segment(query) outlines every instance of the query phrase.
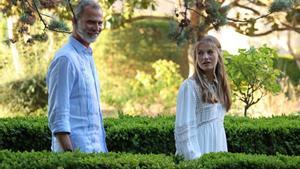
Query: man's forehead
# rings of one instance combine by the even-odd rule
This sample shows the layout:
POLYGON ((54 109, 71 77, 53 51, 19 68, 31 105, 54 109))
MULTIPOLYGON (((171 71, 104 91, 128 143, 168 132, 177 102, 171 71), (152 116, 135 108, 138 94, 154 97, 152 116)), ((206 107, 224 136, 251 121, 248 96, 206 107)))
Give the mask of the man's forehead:
POLYGON ((93 18, 97 19, 98 18, 102 18, 103 16, 101 9, 98 9, 91 7, 86 6, 86 9, 85 7, 82 15, 87 17, 89 18, 93 18))
POLYGON ((84 7, 83 11, 86 12, 90 12, 90 11, 94 13, 100 13, 102 15, 103 12, 102 12, 101 8, 97 8, 97 7, 90 5, 88 5, 84 7))

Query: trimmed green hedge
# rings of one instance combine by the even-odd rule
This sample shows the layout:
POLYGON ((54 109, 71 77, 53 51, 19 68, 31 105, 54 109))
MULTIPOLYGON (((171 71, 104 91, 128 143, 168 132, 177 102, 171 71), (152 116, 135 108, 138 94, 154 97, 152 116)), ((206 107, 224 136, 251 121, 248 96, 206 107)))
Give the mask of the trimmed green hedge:
POLYGON ((43 117, 19 117, 15 118, 0 118, 0 149, 10 149, 16 151, 29 151, 34 150, 38 151, 45 150, 50 150, 51 142, 51 134, 48 128, 47 123, 47 118, 43 117))
POLYGON ((230 153, 212 153, 203 155, 200 159, 189 161, 184 161, 179 164, 178 169, 300 169, 300 156, 289 156, 279 155, 275 156, 257 155, 236 154, 230 153))
POLYGON ((230 152, 238 152, 251 153, 264 154, 275 155, 277 152, 282 154, 291 155, 300 155, 300 116, 276 116, 278 117, 256 119, 252 120, 248 118, 227 118, 225 122, 227 137, 228 144, 230 152))
POLYGON ((31 152, 13 152, 5 150, 0 152, 0 169, 50 169, 58 168, 73 169, 129 169, 133 168, 138 169, 202 169, 279 169, 300 169, 300 156, 289 156, 279 155, 275 156, 257 155, 236 154, 230 153, 214 153, 206 154, 200 158, 195 160, 187 161, 180 160, 179 158, 174 158, 174 156, 158 155, 148 154, 148 155, 124 153, 88 154, 78 152, 72 153, 31 152))
MULTIPOLYGON (((253 119, 241 117, 235 117, 227 116, 225 119, 225 127, 228 143, 229 152, 237 152, 263 154, 273 155, 279 153, 289 155, 300 155, 300 116, 285 116, 269 118, 253 119)), ((123 116, 117 119, 105 119, 104 123, 107 135, 107 143, 109 151, 120 152, 143 153, 155 153, 174 154, 175 150, 174 141, 174 117, 158 117, 154 118, 146 117, 137 117, 123 116)), ((14 151, 29 151, 33 150, 37 151, 50 149, 50 133, 47 124, 47 120, 45 117, 37 118, 32 118, 26 117, 22 118, 0 119, 0 149, 10 149, 14 151)))
POLYGON ((106 135, 107 133, 107 141, 108 149, 113 151, 124 152, 122 151, 137 153, 137 152, 144 153, 154 153, 175 154, 174 129, 174 124, 175 118, 163 116, 154 118, 148 117, 136 117, 124 116, 120 118, 113 120, 107 120, 106 125, 107 123, 106 135))
POLYGON ((175 164, 172 157, 170 157, 163 155, 155 155, 151 154, 147 155, 135 154, 115 153, 99 154, 86 154, 78 152, 74 153, 62 153, 40 152, 20 152, 0 151, 0 168, 3 169, 60 169, 58 168, 65 169, 133 169, 171 169, 175 168, 175 164))

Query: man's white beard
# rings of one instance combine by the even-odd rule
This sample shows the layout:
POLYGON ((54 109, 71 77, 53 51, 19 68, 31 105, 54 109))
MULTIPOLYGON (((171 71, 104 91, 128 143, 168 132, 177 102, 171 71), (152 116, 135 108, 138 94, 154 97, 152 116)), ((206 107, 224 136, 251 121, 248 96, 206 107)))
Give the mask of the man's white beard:
POLYGON ((86 33, 81 27, 79 23, 77 26, 77 31, 79 35, 82 39, 88 43, 92 43, 95 42, 98 36, 98 35, 91 36, 86 33))

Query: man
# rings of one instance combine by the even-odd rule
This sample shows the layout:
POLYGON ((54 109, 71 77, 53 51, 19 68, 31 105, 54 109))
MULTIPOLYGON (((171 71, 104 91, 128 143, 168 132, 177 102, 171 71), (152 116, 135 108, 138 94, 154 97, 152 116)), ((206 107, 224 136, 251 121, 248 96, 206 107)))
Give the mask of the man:
POLYGON ((107 152, 107 148, 105 142, 105 133, 102 122, 102 114, 100 108, 100 92, 99 81, 92 54, 92 50, 89 45, 94 42, 101 31, 103 14, 99 4, 92 0, 81 0, 74 11, 75 15, 73 19, 73 32, 69 39, 68 43, 61 48, 56 54, 50 65, 47 76, 47 85, 49 94, 48 101, 48 117, 49 127, 52 133, 52 144, 51 148, 53 152, 58 152, 78 150, 89 153, 94 152, 107 152))

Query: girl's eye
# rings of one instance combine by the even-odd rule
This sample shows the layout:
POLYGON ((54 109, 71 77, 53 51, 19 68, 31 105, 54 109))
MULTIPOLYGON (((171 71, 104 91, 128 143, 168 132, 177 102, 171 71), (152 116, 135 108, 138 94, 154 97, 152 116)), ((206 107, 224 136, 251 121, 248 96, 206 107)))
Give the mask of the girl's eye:
POLYGON ((203 51, 199 51, 198 54, 199 55, 203 55, 203 51))
POLYGON ((213 50, 208 50, 208 54, 213 54, 213 50))

